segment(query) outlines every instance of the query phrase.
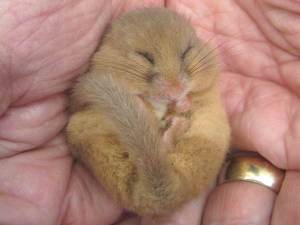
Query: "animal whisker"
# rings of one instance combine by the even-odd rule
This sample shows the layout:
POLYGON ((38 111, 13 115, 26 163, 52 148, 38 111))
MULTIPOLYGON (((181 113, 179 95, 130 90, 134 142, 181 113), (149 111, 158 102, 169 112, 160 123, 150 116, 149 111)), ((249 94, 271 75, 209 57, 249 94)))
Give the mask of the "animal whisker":
POLYGON ((200 67, 201 67, 204 61, 205 60, 210 61, 214 61, 211 59, 213 59, 215 55, 214 54, 216 53, 215 49, 212 49, 208 51, 205 55, 200 58, 195 62, 194 61, 194 65, 189 69, 191 73, 192 73, 198 69, 200 67), (208 58, 209 57, 211 58, 208 58))
POLYGON ((136 69, 135 67, 127 66, 127 65, 114 62, 107 61, 107 62, 102 61, 102 62, 97 65, 106 66, 109 68, 113 68, 122 69, 123 71, 127 71, 135 74, 139 76, 143 76, 147 71, 144 70, 144 71, 136 69))

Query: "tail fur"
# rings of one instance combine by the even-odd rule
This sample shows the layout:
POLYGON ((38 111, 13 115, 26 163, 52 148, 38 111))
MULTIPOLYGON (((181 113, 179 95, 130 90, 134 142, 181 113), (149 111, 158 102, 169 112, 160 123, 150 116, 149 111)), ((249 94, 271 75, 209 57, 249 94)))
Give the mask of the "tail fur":
POLYGON ((173 199, 178 198, 179 189, 182 185, 177 174, 167 160, 167 149, 162 149, 161 142, 161 134, 157 119, 144 107, 140 103, 138 97, 129 93, 121 83, 109 75, 103 76, 94 76, 90 74, 82 79, 76 88, 76 92, 74 97, 79 104, 85 104, 94 107, 104 113, 113 121, 117 128, 118 136, 132 158, 137 168, 138 177, 133 194, 133 198, 137 205, 147 202, 151 205, 157 205, 157 209, 161 214, 162 207, 167 207, 168 201, 173 201, 173 199), (76 95, 76 93, 85 93, 76 95))

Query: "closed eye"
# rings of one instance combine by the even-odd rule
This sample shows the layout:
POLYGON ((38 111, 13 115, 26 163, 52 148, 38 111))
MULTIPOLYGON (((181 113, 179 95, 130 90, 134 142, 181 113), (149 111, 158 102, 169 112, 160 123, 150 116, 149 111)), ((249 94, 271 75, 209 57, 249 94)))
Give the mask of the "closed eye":
POLYGON ((136 51, 137 54, 143 57, 149 62, 153 65, 155 64, 155 61, 153 55, 151 53, 142 51, 136 51))
POLYGON ((189 45, 182 54, 181 57, 182 60, 185 59, 185 58, 190 50, 194 47, 190 45, 189 45))

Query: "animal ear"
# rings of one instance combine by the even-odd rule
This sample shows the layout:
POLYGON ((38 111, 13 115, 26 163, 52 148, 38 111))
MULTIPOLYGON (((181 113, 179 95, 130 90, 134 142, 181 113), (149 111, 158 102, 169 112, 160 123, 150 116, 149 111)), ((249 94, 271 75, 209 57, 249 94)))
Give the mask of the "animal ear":
POLYGON ((145 51, 136 51, 136 53, 144 58, 153 65, 155 64, 154 56, 150 53, 145 51))

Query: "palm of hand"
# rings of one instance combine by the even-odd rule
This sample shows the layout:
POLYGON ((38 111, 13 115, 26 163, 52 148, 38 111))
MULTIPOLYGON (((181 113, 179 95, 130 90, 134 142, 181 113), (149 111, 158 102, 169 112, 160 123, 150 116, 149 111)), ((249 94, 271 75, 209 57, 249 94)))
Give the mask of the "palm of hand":
MULTIPOLYGON (((0 34, 2 38, 0 51, 1 59, 0 93, 2 97, 0 105, 1 120, 0 125, 0 192, 5 194, 0 197, 0 223, 17 224, 110 224, 117 220, 123 210, 114 205, 109 197, 85 170, 72 160, 60 131, 67 121, 65 113, 66 100, 63 93, 70 85, 70 80, 86 68, 89 57, 95 48, 103 28, 113 15, 136 5, 138 1, 129 1, 125 4, 117 3, 112 6, 104 1, 93 0, 56 2, 44 0, 40 5, 33 7, 35 1, 31 0, 26 4, 15 1, 3 2, 0 8, 0 34)), ((192 0, 170 1, 169 7, 182 12, 191 18, 198 32, 208 40, 211 36, 217 44, 221 43, 220 50, 224 65, 222 80, 222 89, 225 102, 233 128, 233 133, 236 146, 246 149, 258 151, 278 166, 290 170, 298 170, 300 158, 296 148, 300 145, 299 137, 300 127, 300 80, 296 70, 299 65, 299 40, 296 36, 296 26, 289 25, 289 29, 282 30, 288 26, 273 15, 285 15, 290 20, 287 10, 280 11, 282 6, 274 7, 264 4, 259 10, 248 1, 247 5, 239 4, 233 1, 216 5, 208 1, 197 2, 192 0), (267 17, 263 17, 260 10, 264 10, 267 17)), ((173 216, 172 221, 187 221, 196 225, 203 203, 193 203, 184 211, 173 216)), ((298 172, 288 172, 282 192, 278 198, 279 203, 293 197, 291 191, 300 181, 298 172)), ((217 203, 224 190, 218 190, 211 196, 208 208, 217 203)), ((205 214, 204 222, 212 220, 206 218, 220 216, 216 210, 213 216, 205 214)), ((278 204, 275 209, 287 210, 287 206, 278 204)), ((230 184, 232 190, 240 190, 241 186, 230 184)), ((232 212, 222 216, 230 220, 232 212)), ((268 217, 270 209, 263 216, 268 217)))

